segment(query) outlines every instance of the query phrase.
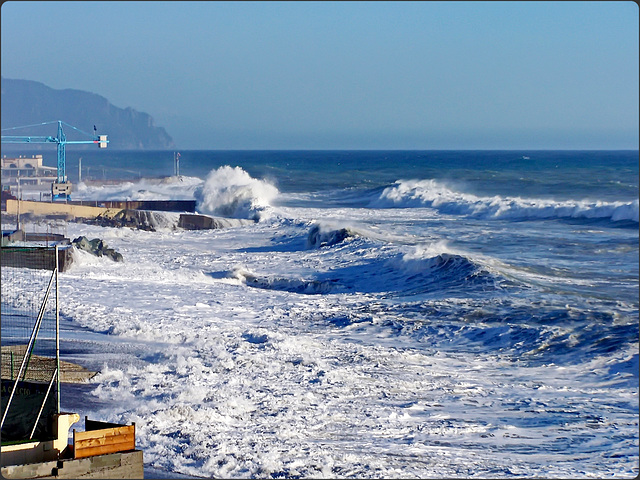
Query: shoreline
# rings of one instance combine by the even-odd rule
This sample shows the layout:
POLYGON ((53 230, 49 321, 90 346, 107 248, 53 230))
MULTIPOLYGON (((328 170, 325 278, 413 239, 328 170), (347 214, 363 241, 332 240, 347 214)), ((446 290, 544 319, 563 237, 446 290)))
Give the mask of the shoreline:
MULTIPOLYGON (((60 359, 60 383, 88 383, 97 373, 75 363, 60 359)), ((19 369, 18 365, 26 350, 26 345, 12 345, 1 347, 2 356, 1 375, 3 379, 12 379, 11 371, 15 372, 19 369), (14 358, 14 365, 11 364, 11 358, 14 358)), ((55 357, 45 357, 40 355, 32 354, 28 364, 33 368, 25 372, 23 380, 30 381, 44 380, 37 377, 37 373, 51 366, 46 364, 55 364, 55 357)))

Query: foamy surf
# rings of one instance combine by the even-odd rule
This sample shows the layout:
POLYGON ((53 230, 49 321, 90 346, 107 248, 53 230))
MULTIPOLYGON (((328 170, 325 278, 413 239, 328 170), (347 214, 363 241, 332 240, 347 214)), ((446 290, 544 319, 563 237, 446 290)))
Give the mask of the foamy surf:
POLYGON ((533 220, 563 218, 586 219, 606 219, 612 221, 639 221, 638 200, 627 202, 615 202, 583 200, 569 200, 559 201, 547 199, 531 199, 506 196, 482 197, 450 189, 445 183, 434 180, 398 180, 395 184, 384 189, 379 198, 371 202, 371 207, 382 208, 402 208, 425 207, 433 208, 445 214, 474 216, 474 217, 519 220, 533 220))
POLYGON ((195 197, 198 202, 198 208, 204 213, 228 217, 259 220, 265 216, 269 207, 278 194, 278 189, 267 181, 253 178, 240 167, 223 166, 209 173, 202 186, 195 193, 195 197))
MULTIPOLYGON (((638 233, 633 219, 637 192, 637 154, 541 152, 526 162, 509 160, 510 152, 232 152, 193 152, 202 178, 213 172, 208 214, 221 207, 231 228, 200 231, 164 229, 152 232, 68 223, 68 237, 102 238, 125 257, 122 264, 83 258, 61 275, 63 355, 100 372, 82 401, 83 414, 105 421, 136 422, 137 445, 145 451, 146 468, 202 477, 243 478, 386 478, 635 477, 638 473, 638 233), (434 183, 408 182, 393 192, 395 178, 432 178, 434 183), (600 218, 579 217, 589 211, 600 218)), ((40 295, 3 295, 3 305, 38 305, 40 295)), ((1 268, 3 289, 21 277, 1 268)))
POLYGON ((127 201, 150 200, 192 200, 196 191, 203 183, 201 179, 194 177, 179 176, 181 177, 151 178, 144 178, 134 181, 102 183, 96 182, 87 183, 79 182, 73 194, 73 198, 80 200, 127 201))

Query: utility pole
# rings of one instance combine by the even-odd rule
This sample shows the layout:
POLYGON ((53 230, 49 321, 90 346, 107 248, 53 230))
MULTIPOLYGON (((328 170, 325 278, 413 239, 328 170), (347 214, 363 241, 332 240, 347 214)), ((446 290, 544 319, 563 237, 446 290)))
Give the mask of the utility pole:
POLYGON ((174 152, 174 175, 178 177, 179 176, 180 176, 179 168, 180 154, 179 152, 174 152))
POLYGON ((20 179, 18 175, 17 182, 17 217, 16 230, 20 230, 20 183, 20 179))

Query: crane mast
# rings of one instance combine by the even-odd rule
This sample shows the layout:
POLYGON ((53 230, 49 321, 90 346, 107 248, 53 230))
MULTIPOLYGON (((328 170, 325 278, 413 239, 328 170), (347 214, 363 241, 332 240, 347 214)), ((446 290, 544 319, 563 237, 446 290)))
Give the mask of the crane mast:
MULTIPOLYGON (((106 148, 109 142, 106 135, 97 135, 95 127, 93 135, 88 134, 64 122, 57 120, 58 130, 56 137, 48 136, 25 136, 3 135, 1 137, 2 143, 57 143, 57 176, 56 180, 52 185, 52 197, 55 199, 66 198, 70 198, 72 184, 68 181, 66 173, 66 144, 98 144, 99 148, 106 148), (67 141, 63 128, 63 123, 77 131, 92 137, 92 140, 67 141)), ((1 131, 13 130, 51 124, 56 122, 45 122, 40 124, 4 129, 1 131)))

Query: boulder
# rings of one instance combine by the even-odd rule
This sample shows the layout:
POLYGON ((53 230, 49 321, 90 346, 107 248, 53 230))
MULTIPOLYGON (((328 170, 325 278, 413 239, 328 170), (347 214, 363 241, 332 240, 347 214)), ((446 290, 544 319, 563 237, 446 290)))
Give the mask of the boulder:
POLYGON ((75 239, 74 239, 72 243, 77 249, 85 251, 99 257, 106 256, 112 260, 118 262, 123 262, 123 256, 118 252, 113 249, 107 247, 103 240, 97 238, 90 241, 86 236, 81 236, 75 239))
POLYGON ((113 216, 105 215, 106 214, 100 215, 89 221, 87 223, 95 225, 120 228, 127 227, 149 231, 156 231, 149 219, 149 212, 140 210, 125 210, 120 211, 113 216))

